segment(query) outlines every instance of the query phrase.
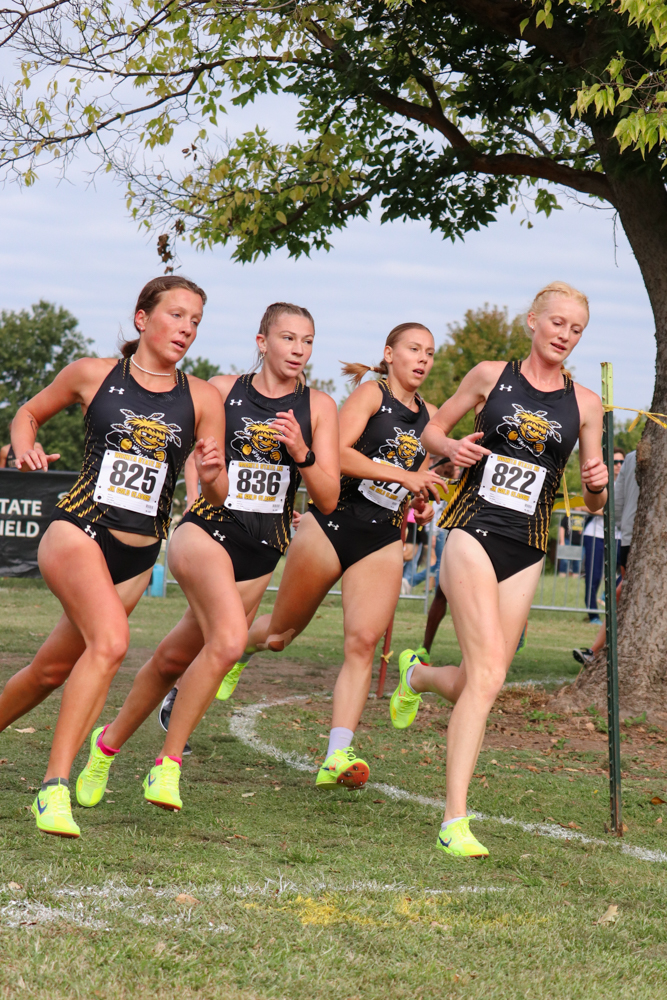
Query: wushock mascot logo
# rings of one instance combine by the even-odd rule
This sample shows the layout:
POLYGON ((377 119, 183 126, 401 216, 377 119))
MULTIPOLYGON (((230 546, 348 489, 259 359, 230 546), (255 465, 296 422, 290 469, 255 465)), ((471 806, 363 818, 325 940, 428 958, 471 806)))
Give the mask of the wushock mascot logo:
POLYGON ((418 457, 426 454, 422 445, 414 430, 405 432, 394 426, 395 438, 387 440, 386 444, 380 447, 380 454, 392 464, 400 464, 407 469, 411 469, 418 457))
POLYGON ((525 449, 538 458, 544 451, 547 441, 550 437, 560 443, 562 439, 558 431, 562 426, 559 422, 547 420, 547 411, 532 411, 526 410, 519 404, 512 404, 514 411, 513 415, 505 416, 502 423, 497 427, 497 431, 504 436, 513 449, 525 449))
POLYGON ((165 423, 162 419, 165 413, 153 413, 148 417, 136 414, 129 409, 120 409, 126 420, 122 423, 112 424, 112 430, 106 437, 106 441, 115 451, 139 453, 160 462, 165 461, 167 454, 167 445, 172 441, 180 448, 181 441, 178 432, 182 431, 179 425, 165 423))
POLYGON ((242 455, 244 459, 276 464, 282 462, 282 453, 280 447, 280 442, 276 441, 277 431, 272 427, 273 419, 258 421, 248 417, 243 417, 244 428, 236 431, 231 445, 242 455))

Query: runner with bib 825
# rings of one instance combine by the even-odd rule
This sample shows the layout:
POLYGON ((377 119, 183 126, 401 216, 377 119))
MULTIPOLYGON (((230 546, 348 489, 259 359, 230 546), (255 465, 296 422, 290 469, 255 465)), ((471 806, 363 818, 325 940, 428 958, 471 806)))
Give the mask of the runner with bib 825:
MULTIPOLYGON (((32 708, 67 679, 44 783, 32 807, 40 831, 67 837, 79 837, 79 828, 72 818, 68 781, 71 764, 103 707, 112 680, 128 650, 129 630, 127 618, 147 586, 151 571, 169 527, 171 503, 178 476, 192 447, 206 495, 216 504, 225 501, 227 481, 224 465, 224 413, 219 394, 208 384, 175 368, 195 339, 207 297, 193 282, 177 276, 163 276, 148 283, 139 295, 133 318, 139 338, 122 345, 123 358, 82 358, 65 367, 50 385, 19 409, 12 426, 12 441, 19 468, 25 471, 45 468, 58 455, 44 456, 33 447, 38 427, 65 408, 79 402, 85 415, 86 439, 83 467, 74 487, 59 502, 39 547, 40 573, 63 606, 64 615, 31 663, 8 682, 0 698, 0 730, 32 708)), ((90 758, 107 760, 114 752, 104 741, 104 730, 94 731, 90 758)))
MULTIPOLYGON (((118 717, 110 725, 106 739, 119 749, 167 695, 171 711, 160 711, 167 733, 158 761, 144 783, 146 800, 174 812, 182 807, 179 785, 182 757, 186 742, 235 664, 237 680, 248 629, 282 553, 287 549, 296 492, 302 476, 310 494, 327 510, 334 510, 339 490, 338 427, 336 405, 331 397, 305 385, 302 373, 311 356, 315 331, 312 317, 306 308, 283 302, 271 305, 264 313, 256 339, 260 372, 213 377, 210 386, 225 409, 225 460, 229 475, 229 491, 224 503, 212 504, 206 493, 198 498, 198 470, 189 459, 185 471, 190 508, 173 533, 169 551, 169 563, 188 600, 189 608, 139 672, 118 717)), ((89 763, 76 784, 79 803, 94 806, 102 800, 108 772, 89 763)))
POLYGON ((602 405, 599 396, 573 381, 562 365, 581 338, 589 317, 587 297, 563 282, 553 282, 537 294, 526 319, 533 339, 529 357, 521 362, 482 361, 465 376, 456 392, 440 409, 421 436, 425 446, 436 453, 446 453, 464 472, 439 525, 450 530, 441 561, 440 585, 448 601, 462 654, 462 665, 437 668, 422 664, 412 650, 403 651, 399 660, 400 683, 391 699, 390 714, 396 728, 407 728, 416 716, 423 691, 436 692, 454 703, 447 738, 447 782, 446 811, 437 846, 451 856, 483 856, 489 853, 468 829, 467 792, 483 740, 487 716, 502 685, 525 624, 540 575, 556 493, 569 456, 578 439, 581 476, 588 509, 601 510, 606 501, 607 470, 602 460, 602 405), (458 441, 447 436, 453 427, 472 408, 475 412, 475 432, 458 441))

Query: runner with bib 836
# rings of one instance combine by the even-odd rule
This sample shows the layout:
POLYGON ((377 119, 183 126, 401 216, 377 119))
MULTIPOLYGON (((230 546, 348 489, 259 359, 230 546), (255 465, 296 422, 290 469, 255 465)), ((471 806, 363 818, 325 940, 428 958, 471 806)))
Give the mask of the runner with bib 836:
MULTIPOLYGON (((207 298, 202 289, 181 276, 166 276, 151 280, 139 294, 133 321, 139 337, 122 345, 122 359, 85 357, 65 367, 49 385, 19 409, 12 425, 12 444, 22 471, 45 469, 58 455, 45 456, 34 448, 38 427, 65 408, 78 402, 85 414, 86 436, 83 466, 75 485, 59 502, 38 549, 39 566, 44 580, 63 606, 63 616, 30 665, 11 678, 0 697, 0 729, 27 712, 67 679, 44 782, 32 807, 40 831, 66 837, 79 837, 80 831, 72 816, 68 781, 72 762, 104 705, 111 681, 124 659, 129 643, 128 617, 149 582, 151 571, 169 527, 171 503, 178 476, 192 447, 205 494, 214 503, 223 503, 227 487, 223 450, 224 412, 220 396, 212 386, 175 368, 195 339, 207 298)), ((104 730, 96 729, 91 751, 106 761, 113 752, 103 741, 104 730)))
MULTIPOLYGON (((144 784, 146 800, 171 812, 181 810, 180 775, 185 744, 246 646, 247 623, 252 621, 279 559, 288 546, 295 496, 302 477, 311 496, 327 510, 334 510, 339 492, 338 430, 336 404, 326 393, 305 386, 302 372, 311 357, 315 333, 312 315, 305 308, 281 301, 268 306, 256 337, 259 372, 212 377, 211 388, 225 409, 225 457, 230 487, 224 503, 212 504, 204 489, 173 533, 168 561, 188 600, 189 608, 139 672, 118 717, 110 724, 104 740, 120 749, 169 692, 173 701, 164 746, 144 784), (177 693, 170 690, 180 677, 177 693)), ((91 807, 102 802, 111 760, 94 753, 77 781, 78 803, 91 807)), ((196 494, 198 470, 190 460, 185 468, 189 503, 196 494)), ((243 664, 237 664, 233 681, 225 686, 232 689, 243 664)))
POLYGON ((528 358, 521 362, 486 361, 479 364, 465 376, 455 394, 445 402, 421 436, 427 449, 448 455, 464 472, 439 525, 450 529, 441 564, 440 584, 448 600, 462 656, 462 665, 437 668, 422 664, 412 650, 404 650, 399 660, 400 682, 391 699, 390 712, 394 726, 405 729, 416 717, 422 693, 435 692, 455 704, 448 727, 446 808, 437 846, 450 856, 485 857, 489 852, 468 829, 467 792, 485 734, 486 720, 511 663, 536 590, 547 545, 550 519, 560 479, 577 438, 584 496, 589 510, 599 510, 606 504, 608 472, 601 455, 603 412, 600 396, 572 381, 563 364, 580 340, 589 318, 588 300, 582 293, 562 282, 553 282, 538 293, 526 317, 533 344, 528 358), (469 410, 475 409, 475 432, 457 441, 447 435, 469 410))
POLYGON ((445 482, 428 468, 428 457, 419 436, 437 407, 425 402, 417 392, 433 365, 434 343, 430 330, 418 323, 403 323, 393 329, 387 338, 382 362, 376 367, 350 363, 342 370, 357 385, 340 410, 340 498, 334 513, 318 507, 316 497, 301 521, 289 550, 272 614, 260 617, 250 628, 247 653, 262 649, 282 650, 307 626, 332 585, 342 577, 344 661, 334 688, 332 726, 325 758, 316 780, 317 787, 326 789, 341 784, 357 788, 367 781, 370 768, 352 749, 353 738, 369 694, 375 650, 394 613, 400 592, 403 562, 400 526, 412 493, 418 522, 425 523, 434 515, 427 501, 438 494, 436 486, 445 482), (381 378, 359 384, 370 371, 378 372, 381 378))

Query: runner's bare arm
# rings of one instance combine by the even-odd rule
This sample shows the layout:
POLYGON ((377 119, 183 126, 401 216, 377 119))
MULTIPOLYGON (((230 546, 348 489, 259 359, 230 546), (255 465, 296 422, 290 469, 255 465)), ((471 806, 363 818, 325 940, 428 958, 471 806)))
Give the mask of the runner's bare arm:
POLYGON ((229 375, 223 375, 213 376, 208 382, 217 389, 221 396, 223 403, 225 403, 230 391, 237 380, 238 376, 233 374, 229 375))
POLYGON ((225 423, 224 407, 220 393, 213 385, 188 375, 195 410, 196 420, 195 432, 197 440, 194 451, 194 461, 202 492, 206 500, 214 506, 221 506, 225 501, 228 490, 228 480, 224 455, 225 423))
POLYGON ((447 455, 457 466, 470 467, 490 452, 476 443, 482 435, 481 431, 457 440, 448 437, 449 432, 463 416, 473 409, 477 412, 483 405, 505 366, 506 362, 486 361, 477 365, 465 375, 455 393, 443 404, 424 430, 422 437, 422 442, 429 452, 440 455, 447 455))
POLYGON ((117 363, 116 359, 83 358, 69 364, 57 374, 52 383, 20 407, 13 420, 11 430, 12 444, 17 460, 17 467, 24 471, 48 469, 49 463, 58 459, 59 454, 47 455, 35 449, 35 441, 39 428, 53 416, 67 407, 77 403, 81 404, 84 409, 88 406, 110 369, 117 363))
POLYGON ((199 496, 199 480, 195 460, 195 454, 193 450, 186 461, 184 468, 184 476, 186 488, 186 513, 199 496))
POLYGON ((601 444, 603 423, 603 410, 600 398, 597 394, 575 383, 575 390, 581 417, 579 436, 579 459, 584 496, 588 509, 594 513, 602 510, 607 501, 608 470, 603 461, 601 444))
POLYGON ((427 500, 429 492, 437 496, 434 484, 441 479, 422 465, 419 471, 411 472, 398 467, 375 462, 353 447, 363 432, 369 419, 377 412, 381 404, 382 392, 376 382, 372 381, 361 385, 353 391, 343 405, 339 414, 340 432, 341 474, 361 479, 368 479, 391 483, 397 482, 414 494, 422 493, 427 500))
MULTIPOLYGON (((322 513, 329 514, 336 510, 340 488, 339 444, 337 407, 333 399, 322 391, 311 389, 312 450, 317 458, 314 464, 299 470, 310 497, 322 513)), ((273 426, 280 432, 276 439, 285 443, 288 451, 295 461, 304 461, 309 450, 303 439, 300 426, 290 409, 289 413, 279 412, 273 426)))

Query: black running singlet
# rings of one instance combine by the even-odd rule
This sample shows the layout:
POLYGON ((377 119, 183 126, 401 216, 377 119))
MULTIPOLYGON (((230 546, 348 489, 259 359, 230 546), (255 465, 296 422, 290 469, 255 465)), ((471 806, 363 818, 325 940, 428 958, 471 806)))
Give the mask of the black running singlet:
POLYGON ((298 382, 292 394, 278 398, 270 398, 260 394, 252 384, 253 374, 244 374, 237 379, 230 391, 225 403, 226 432, 225 455, 229 480, 229 492, 223 507, 213 507, 201 495, 192 507, 192 513, 207 521, 234 521, 256 539, 284 553, 289 545, 295 496, 302 477, 285 444, 276 440, 276 433, 272 426, 278 413, 292 409, 301 429, 305 444, 310 449, 312 442, 312 432, 309 388, 298 382))
POLYGON ((564 374, 564 388, 551 392, 543 392, 534 388, 520 372, 520 362, 515 361, 507 364, 481 411, 476 416, 474 430, 485 433, 478 443, 492 452, 464 472, 438 524, 444 528, 464 527, 500 535, 546 552, 551 514, 560 480, 579 433, 580 416, 572 379, 564 374))
POLYGON ((90 403, 84 419, 86 428, 83 465, 75 485, 55 506, 104 527, 163 539, 167 537, 174 488, 185 461, 195 442, 195 413, 187 377, 177 369, 177 384, 169 392, 151 392, 138 384, 131 374, 130 359, 123 359, 112 368, 90 403))
MULTIPOLYGON (((363 432, 353 447, 376 462, 400 467, 405 470, 418 471, 426 455, 420 436, 430 418, 425 402, 417 394, 418 411, 414 412, 394 397, 385 378, 377 381, 382 393, 382 402, 376 413, 371 416, 363 432)), ((401 526, 405 508, 409 499, 409 491, 398 484, 377 480, 363 480, 343 475, 337 510, 347 512, 364 521, 372 523, 390 523, 397 527, 401 526)))

